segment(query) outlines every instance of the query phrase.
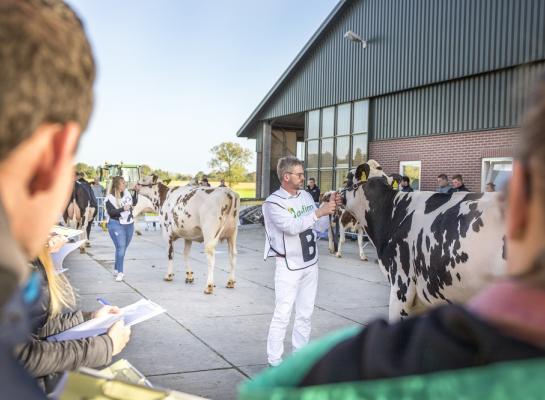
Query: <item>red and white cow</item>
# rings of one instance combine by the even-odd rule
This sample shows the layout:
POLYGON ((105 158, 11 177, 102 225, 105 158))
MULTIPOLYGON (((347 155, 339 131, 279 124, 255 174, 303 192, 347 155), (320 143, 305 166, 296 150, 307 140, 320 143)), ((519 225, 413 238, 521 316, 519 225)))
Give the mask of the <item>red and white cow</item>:
POLYGON ((398 192, 392 188, 392 178, 385 174, 377 161, 370 160, 356 169, 353 189, 346 192, 346 208, 356 217, 377 250, 380 266, 391 285, 389 309, 390 320, 414 314, 430 306, 447 302, 465 302, 494 278, 502 275, 505 269, 505 237, 501 203, 497 193, 476 193, 460 192, 449 194, 429 192, 398 192))
POLYGON ((174 241, 182 237, 185 243, 184 252, 184 257, 186 272, 186 283, 193 283, 193 274, 189 261, 189 255, 191 247, 193 241, 204 242, 204 249, 208 263, 208 278, 204 293, 209 294, 213 293, 214 284, 215 248, 220 241, 227 240, 230 263, 230 272, 226 288, 234 288, 235 284, 236 244, 240 203, 240 196, 229 188, 216 188, 189 186, 170 188, 165 185, 155 176, 148 176, 141 179, 139 183, 141 187, 139 194, 147 198, 155 211, 159 213, 163 236, 168 245, 168 270, 164 280, 170 281, 174 278, 173 267, 174 241))
MULTIPOLYGON (((346 240, 345 235, 346 231, 350 230, 357 233, 358 248, 361 261, 367 261, 368 259, 364 252, 363 239, 363 233, 364 235, 363 227, 358 222, 354 215, 348 211, 343 207, 338 207, 336 213, 331 217, 339 221, 339 239, 337 251, 335 253, 333 237, 335 233, 334 231, 335 227, 333 223, 328 224, 328 238, 329 242, 328 244, 329 252, 339 258, 342 258, 342 248, 346 240)), ((321 203, 329 202, 330 195, 335 191, 325 192, 322 198, 321 203)))

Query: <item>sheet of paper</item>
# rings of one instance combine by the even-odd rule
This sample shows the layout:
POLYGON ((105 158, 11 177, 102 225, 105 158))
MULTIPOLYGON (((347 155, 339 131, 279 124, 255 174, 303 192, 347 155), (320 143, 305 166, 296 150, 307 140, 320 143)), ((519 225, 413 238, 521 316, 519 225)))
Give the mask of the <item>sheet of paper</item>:
POLYGON ((111 325, 121 319, 123 319, 126 325, 131 326, 147 320, 165 312, 165 309, 149 300, 142 299, 130 305, 122 308, 121 313, 116 315, 112 314, 97 318, 92 319, 65 331, 47 338, 48 341, 60 341, 85 338, 100 335, 106 333, 111 325))

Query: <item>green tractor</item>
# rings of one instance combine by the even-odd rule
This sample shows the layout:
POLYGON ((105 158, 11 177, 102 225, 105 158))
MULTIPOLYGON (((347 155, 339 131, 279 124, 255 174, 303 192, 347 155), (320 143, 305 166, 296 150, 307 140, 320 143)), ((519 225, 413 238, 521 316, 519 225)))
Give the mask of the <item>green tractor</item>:
POLYGON ((125 164, 122 162, 118 164, 111 164, 106 162, 103 166, 99 167, 99 177, 101 185, 105 188, 106 192, 109 190, 111 183, 113 177, 118 176, 123 176, 127 184, 127 189, 132 189, 140 179, 141 175, 141 166, 136 164, 125 164))

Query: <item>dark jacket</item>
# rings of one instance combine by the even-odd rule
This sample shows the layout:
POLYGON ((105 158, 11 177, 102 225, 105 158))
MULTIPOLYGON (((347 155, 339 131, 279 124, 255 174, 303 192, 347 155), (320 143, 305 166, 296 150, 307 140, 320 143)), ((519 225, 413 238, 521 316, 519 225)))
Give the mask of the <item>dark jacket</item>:
POLYGON ((403 192, 412 192, 415 191, 411 188, 413 187, 408 186, 404 187, 401 187, 400 191, 403 192))
MULTIPOLYGON (((106 210, 110 218, 115 220, 119 220, 120 217, 122 212, 124 212, 124 208, 123 207, 117 208, 108 200, 106 200, 105 205, 106 206, 106 210)), ((138 195, 136 191, 132 195, 132 204, 133 208, 137 204, 138 200, 138 195)))
MULTIPOLYGON (((52 389, 58 377, 58 373, 69 370, 74 370, 80 367, 100 368, 111 363, 113 347, 112 339, 106 334, 84 339, 55 342, 47 342, 47 337, 67 330, 91 318, 91 314, 78 311, 61 314, 53 318, 49 318, 50 297, 46 279, 44 277, 42 291, 42 309, 40 314, 33 317, 40 321, 39 328, 34 331, 30 341, 16 348, 16 356, 28 372, 33 376, 40 379, 39 383, 48 391, 52 389)), ((45 277, 42 265, 38 263, 37 267, 45 277)))
POLYGON ((320 189, 316 184, 312 190, 309 186, 307 186, 306 191, 311 194, 312 197, 315 203, 318 203, 320 199, 320 189))
POLYGON ((446 305, 433 310, 424 315, 392 324, 379 320, 370 324, 357 335, 338 344, 328 352, 315 364, 302 381, 300 386, 308 386, 331 383, 389 378, 485 365, 504 361, 545 357, 545 350, 501 333, 498 328, 489 324, 459 305, 446 305))
POLYGON ((465 184, 463 184, 458 188, 451 187, 448 192, 450 195, 450 193, 459 192, 469 192, 469 191, 465 186, 465 184))

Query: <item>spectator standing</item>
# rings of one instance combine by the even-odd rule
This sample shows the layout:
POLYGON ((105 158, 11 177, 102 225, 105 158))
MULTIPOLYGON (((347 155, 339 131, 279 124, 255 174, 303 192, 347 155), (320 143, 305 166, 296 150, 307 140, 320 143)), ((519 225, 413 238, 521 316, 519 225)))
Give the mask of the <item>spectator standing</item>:
POLYGON ((446 174, 441 174, 437 176, 437 182, 438 186, 436 191, 440 193, 449 193, 451 187, 449 183, 448 178, 446 174))
POLYGON ((106 199, 105 204, 109 218, 108 223, 108 230, 115 247, 115 261, 114 272, 115 280, 119 282, 124 280, 124 257, 127 249, 132 239, 134 231, 134 220, 132 211, 138 200, 137 193, 139 189, 139 184, 134 187, 135 192, 131 195, 126 188, 126 182, 122 176, 117 176, 112 179, 111 189, 106 199))
POLYGON ((98 221, 103 221, 104 217, 104 197, 105 191, 102 185, 101 185, 98 177, 95 177, 94 180, 93 184, 91 186, 92 189, 96 199, 97 199, 97 205, 98 209, 97 210, 98 221), (99 199, 103 199, 100 202, 99 199))
POLYGON ((452 186, 448 193, 461 192, 469 192, 469 191, 464 184, 462 175, 458 174, 452 177, 452 186))
POLYGON ((315 203, 319 203, 320 199, 320 189, 316 184, 315 178, 311 177, 310 179, 309 177, 308 184, 306 190, 312 197, 315 203))
POLYGON ((410 178, 407 176, 403 176, 401 180, 400 187, 401 185, 401 192, 413 192, 413 190, 411 186, 410 185, 410 178))
POLYGON ((485 188, 485 192, 494 192, 496 191, 496 187, 494 183, 492 182, 490 182, 486 184, 485 188))
POLYGON ((200 185, 204 187, 211 187, 211 186, 207 178, 205 176, 201 181, 200 185))
POLYGON ((226 180, 222 179, 221 178, 219 187, 227 187, 225 183, 225 181, 226 180))

